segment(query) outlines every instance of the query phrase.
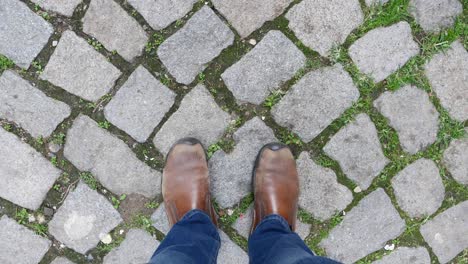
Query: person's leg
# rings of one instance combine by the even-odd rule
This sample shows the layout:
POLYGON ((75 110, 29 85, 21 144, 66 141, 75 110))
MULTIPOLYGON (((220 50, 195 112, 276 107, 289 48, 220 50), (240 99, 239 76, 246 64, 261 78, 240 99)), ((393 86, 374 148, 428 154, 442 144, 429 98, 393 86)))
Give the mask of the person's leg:
POLYGON ((215 263, 220 245, 220 239, 216 227, 217 223, 216 214, 211 203, 209 174, 206 155, 202 145, 197 139, 187 138, 178 141, 168 153, 162 177, 162 193, 171 230, 153 255, 150 263, 164 263, 177 264, 182 263, 205 264, 215 263))
POLYGON ((296 223, 299 192, 299 182, 295 160, 291 151, 287 146, 279 143, 271 143, 263 147, 258 154, 253 173, 253 184, 255 201, 254 204, 254 216, 251 234, 249 241, 249 256, 251 264, 326 264, 339 263, 328 259, 315 256, 311 251, 294 231, 296 223))

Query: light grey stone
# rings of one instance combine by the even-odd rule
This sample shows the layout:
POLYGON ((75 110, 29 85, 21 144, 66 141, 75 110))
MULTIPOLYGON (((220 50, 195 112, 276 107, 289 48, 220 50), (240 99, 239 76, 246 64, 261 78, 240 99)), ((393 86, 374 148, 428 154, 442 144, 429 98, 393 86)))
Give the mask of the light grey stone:
POLYGON ((139 66, 130 76, 124 85, 118 91, 109 103, 104 110, 105 117, 112 123, 126 132, 135 139, 140 142, 145 142, 153 131, 155 127, 159 124, 174 103, 176 94, 161 83, 148 72, 143 66, 139 66))
POLYGON ((247 102, 255 104, 260 104, 273 91, 279 88, 281 84, 291 79, 298 70, 305 65, 305 56, 284 34, 279 31, 273 30, 268 33, 254 48, 239 61, 224 72, 221 76, 229 89, 240 103, 247 102))
POLYGON ((153 223, 152 225, 161 232, 166 235, 170 230, 170 226, 165 209, 165 204, 161 203, 157 210, 152 214, 151 219, 153 223))
POLYGON ((404 65, 411 57, 416 56, 419 52, 419 46, 413 39, 410 26, 407 22, 401 22, 387 27, 382 27, 372 30, 355 42, 349 49, 349 55, 360 71, 372 77, 375 82, 380 82, 404 65))
POLYGON ((51 242, 47 239, 36 234, 30 230, 4 215, 0 219, 0 263, 5 264, 28 264, 39 263, 51 246, 51 242))
POLYGON ((117 78, 120 76, 121 72, 110 63, 84 40, 71 31, 65 31, 62 36, 54 52, 40 77, 50 82, 55 85, 60 87, 73 94, 90 101, 96 101, 110 90, 113 86, 117 78))
POLYGON ((159 46, 157 52, 158 56, 169 72, 175 78, 177 82, 184 84, 190 84, 200 72, 204 70, 214 58, 218 56, 222 51, 233 43, 234 39, 234 35, 227 25, 207 6, 204 6, 189 19, 183 28, 178 31, 159 46))
POLYGON ((392 264, 396 263, 403 264, 430 264, 431 262, 430 256, 426 248, 422 247, 413 248, 403 247, 399 247, 393 252, 385 256, 381 259, 377 261, 373 262, 373 264, 392 264))
MULTIPOLYGON (((232 226, 237 232, 239 234, 245 238, 248 239, 250 234, 250 230, 252 225, 253 217, 253 205, 251 205, 244 214, 243 214, 236 220, 232 226)), ((311 225, 302 222, 298 219, 297 218, 296 224, 296 228, 295 232, 304 240, 309 234, 311 225)))
POLYGON ((79 253, 84 254, 98 244, 101 239, 123 221, 120 215, 106 198, 90 188, 85 183, 80 182, 74 191, 70 192, 64 202, 55 214, 53 218, 49 223, 49 233, 62 243, 67 247, 72 249, 79 253))
POLYGON ((2 0, 0 7, 0 16, 2 21, 0 24, 0 54, 4 55, 13 61, 19 66, 27 69, 34 59, 45 46, 53 32, 53 28, 49 23, 33 12, 27 7, 27 5, 17 0, 2 0))
POLYGON ((409 11, 416 21, 425 31, 430 32, 437 32, 453 26, 457 16, 461 15, 463 11, 463 7, 461 3, 457 0, 411 0, 409 3, 409 11))
POLYGON ((209 165, 211 177, 211 192, 221 208, 231 207, 240 201, 240 200, 251 192, 251 181, 254 162, 258 152, 262 146, 268 143, 278 141, 275 137, 273 131, 267 126, 257 116, 247 122, 239 129, 234 133, 233 138, 236 143, 233 151, 227 155, 223 150, 216 151, 209 161, 209 165))
POLYGON ((375 126, 366 114, 359 114, 354 121, 346 126, 333 136, 323 149, 327 155, 338 161, 344 173, 352 180, 358 184, 361 189, 365 190, 371 185, 372 181, 390 161, 384 155, 380 144, 375 126))
POLYGON ((139 229, 132 229, 128 231, 128 232, 124 241, 118 247, 114 249, 105 256, 103 262, 105 264, 132 264, 147 263, 151 258, 160 243, 148 233, 146 231, 139 229))
POLYGON ((241 37, 244 38, 251 34, 254 31, 262 26, 266 21, 270 21, 282 14, 292 1, 293 0, 212 0, 213 4, 218 11, 223 15, 236 30, 241 37))
POLYGON ((371 6, 382 5, 388 2, 390 0, 365 0, 366 5, 369 7, 371 6))
POLYGON ((57 258, 50 263, 51 264, 74 264, 74 263, 66 258, 62 257, 59 257, 57 258))
POLYGON ((405 222, 400 216, 397 211, 393 206, 390 199, 383 189, 379 188, 362 199, 357 206, 347 213, 342 222, 330 232, 328 237, 320 242, 319 246, 323 247, 329 257, 344 263, 352 263, 364 257, 373 252, 383 248, 386 242, 399 236, 405 229, 405 222))
POLYGON ((49 97, 12 71, 5 71, 0 78, 0 117, 16 123, 29 132, 34 137, 46 137, 50 136, 57 126, 61 122, 70 115, 71 111, 70 107, 64 103, 56 100, 49 97))
POLYGON ((465 249, 468 248, 468 201, 465 201, 448 209, 437 216, 420 227, 421 234, 441 263, 447 263, 465 249))
POLYGON ((434 106, 431 102, 426 92, 413 86, 407 85, 394 92, 387 91, 381 95, 378 99, 374 101, 374 106, 388 119, 390 124, 397 132, 403 149, 409 153, 414 154, 424 149, 436 141, 439 124, 439 114, 434 106))
POLYGON ((434 90, 442 105, 454 119, 462 122, 468 119, 468 53, 464 48, 460 41, 457 40, 452 44, 450 49, 444 52, 435 55, 425 67, 426 74, 432 87, 434 90))
POLYGON ((112 0, 92 0, 90 4, 85 16, 82 18, 84 32, 95 37, 100 42, 110 51, 116 50, 124 59, 131 61, 136 57, 142 54, 143 49, 148 41, 148 37, 143 29, 136 20, 127 14, 117 3, 112 0))
POLYGON ((66 16, 70 17, 72 16, 75 9, 82 1, 83 0, 65 0, 67 1, 61 0, 30 0, 34 3, 35 3, 40 6, 44 9, 52 11, 60 14, 66 16))
POLYGON ((221 241, 221 245, 218 254, 217 263, 230 264, 245 264, 249 263, 249 258, 246 252, 236 244, 221 230, 219 230, 219 233, 221 241))
POLYGON ((186 15, 192 8, 194 4, 198 0, 127 0, 145 19, 152 28, 156 30, 160 30, 170 25, 170 24, 186 15))
POLYGON ((154 144, 163 154, 167 154, 170 148, 178 139, 186 137, 194 137, 198 139, 207 147, 216 142, 218 138, 222 136, 225 129, 229 124, 230 119, 229 115, 218 106, 210 94, 203 85, 198 85, 184 97, 178 109, 161 128, 154 138, 154 144))
POLYGON ((364 16, 358 0, 333 0, 329 1, 317 0, 305 0, 300 3, 292 7, 285 17, 289 20, 289 27, 295 34, 299 40, 307 46, 318 52, 321 56, 328 56, 333 47, 343 44, 349 34, 363 22, 364 16))
POLYGON ((348 108, 359 99, 359 92, 348 73, 343 68, 339 63, 337 65, 320 69, 307 74, 296 84, 290 90, 272 110, 272 114, 277 123, 292 130, 300 136, 306 142, 310 141, 319 134, 348 108))
POLYGON ((37 151, 27 144, 23 142, 13 134, 6 131, 0 127, 0 141, 2 145, 0 149, 0 197, 23 207, 33 210, 37 210, 40 206, 45 198, 47 193, 57 179, 60 175, 61 171, 55 167, 37 151))
POLYGON ((445 189, 437 167, 433 161, 426 159, 419 159, 398 173, 391 181, 398 204, 410 217, 416 217, 420 218, 431 215, 436 212, 443 202, 445 195, 445 189))
POLYGON ((455 140, 452 141, 447 149, 444 153, 443 157, 443 161, 450 173, 453 178, 461 184, 468 185, 468 129, 464 138, 455 140))
POLYGON ((297 161, 297 166, 300 182, 299 206, 311 213, 313 217, 322 221, 327 220, 337 213, 342 211, 352 202, 353 198, 352 192, 349 189, 337 182, 336 174, 330 169, 319 166, 312 160, 306 152, 302 152, 297 161))
POLYGON ((80 115, 75 120, 68 132, 64 149, 64 156, 71 162, 81 171, 89 171, 95 176, 104 187, 117 194, 130 194, 134 193, 143 195, 147 197, 154 197, 160 193, 160 181, 161 173, 152 169, 143 162, 139 160, 127 145, 122 141, 104 129, 100 128, 96 122, 84 115, 80 115))

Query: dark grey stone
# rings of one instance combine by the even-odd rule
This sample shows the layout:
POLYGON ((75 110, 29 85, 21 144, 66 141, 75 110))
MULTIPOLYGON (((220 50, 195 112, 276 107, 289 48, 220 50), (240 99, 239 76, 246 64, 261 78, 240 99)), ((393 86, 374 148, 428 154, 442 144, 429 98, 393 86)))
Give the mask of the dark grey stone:
POLYGON ((393 252, 385 256, 381 259, 377 261, 373 262, 373 264, 392 264, 396 263, 403 264, 430 264, 431 262, 430 256, 426 248, 422 247, 413 248, 403 247, 399 247, 393 252))
POLYGON ((91 172, 100 182, 105 187, 117 194, 130 194, 134 193, 143 195, 147 197, 154 197, 160 193, 160 181, 161 173, 152 169, 138 158, 124 142, 104 129, 100 128, 96 122, 84 115, 80 115, 75 120, 67 135, 64 151, 65 157, 76 166, 79 170, 91 172))
POLYGON ((23 207, 33 210, 37 210, 40 206, 45 198, 47 193, 57 179, 60 175, 61 171, 55 167, 45 158, 33 148, 27 144, 23 142, 13 134, 6 131, 0 127, 0 140, 1 144, 0 153, 0 197, 23 207))
POLYGON ((0 27, 0 54, 4 55, 13 61, 19 66, 27 69, 32 62, 47 43, 53 32, 53 28, 49 23, 29 9, 25 3, 17 0, 2 0, 0 7, 0 16, 1 20, 0 27))
POLYGON ((218 56, 222 51, 233 43, 234 39, 234 35, 227 25, 207 6, 204 6, 188 20, 184 27, 178 31, 161 44, 157 51, 158 56, 171 75, 175 77, 176 81, 183 84, 190 84, 200 72, 204 70, 214 58, 218 56))
POLYGON ((272 112, 273 118, 281 125, 289 128, 299 135, 304 141, 309 142, 320 133, 337 118, 359 98, 359 92, 348 73, 343 68, 339 63, 337 65, 320 69, 309 73, 293 86, 287 94, 282 98, 280 102, 273 107, 272 112))
POLYGON ((70 115, 71 111, 70 107, 64 103, 49 97, 12 71, 5 71, 0 77, 0 117, 14 122, 18 124, 27 131, 34 137, 46 137, 50 136, 57 126, 61 122, 70 115))
POLYGON ((429 245, 436 256, 441 263, 447 263, 448 262, 468 247, 468 201, 464 201, 455 206, 451 207, 434 218, 421 226, 420 231, 425 240, 429 245))
POLYGON ((447 149, 444 153, 443 157, 443 161, 450 173, 453 178, 461 184, 468 185, 468 128, 466 128, 465 137, 461 139, 453 140, 447 149))
POLYGON ((410 26, 407 22, 401 22, 387 27, 381 27, 370 31, 361 38, 356 41, 349 49, 349 55, 360 71, 372 77, 377 82, 382 81, 405 64, 411 57, 416 56, 419 52, 419 46, 413 39, 410 26))
POLYGON ((373 180, 390 161, 384 155, 380 144, 375 126, 366 114, 359 114, 353 122, 347 125, 331 138, 331 140, 323 148, 327 155, 338 161, 344 173, 351 179, 358 184, 361 189, 365 190, 370 186, 373 180))
POLYGON ((49 223, 49 233, 66 246, 79 253, 84 254, 98 244, 101 239, 105 236, 119 224, 123 221, 119 214, 112 205, 106 198, 90 188, 85 183, 80 182, 75 190, 71 191, 52 219, 49 223))
POLYGON ((224 72, 221 76, 229 89, 240 103, 247 102, 255 104, 260 104, 272 91, 276 90, 285 82, 292 78, 299 69, 304 66, 306 58, 300 50, 283 34, 279 31, 273 30, 268 33, 254 48, 239 61, 224 72))
POLYGON ((305 0, 291 8, 286 17, 289 21, 289 27, 302 42, 307 46, 318 52, 323 56, 328 56, 333 47, 343 44, 349 34, 363 22, 364 16, 358 0, 341 0, 327 1, 305 0))
POLYGON ((117 68, 107 61, 105 57, 100 54, 85 41, 71 31, 65 31, 62 36, 54 52, 40 77, 60 87, 73 94, 90 101, 96 101, 110 90, 121 73, 117 68))
POLYGON ((322 240, 319 245, 324 248, 328 256, 344 263, 353 263, 373 252, 383 248, 386 242, 399 236, 405 229, 405 222, 400 216, 397 211, 393 206, 390 199, 382 188, 380 188, 369 194, 359 202, 359 204, 346 214, 342 222, 331 231, 326 239, 322 240))
POLYGON ((127 133, 139 142, 145 142, 153 131, 155 127, 159 124, 174 102, 176 94, 161 83, 148 72, 143 66, 139 66, 130 76, 126 82, 118 91, 109 103, 104 110, 105 117, 112 123, 127 133))
POLYGON ((155 251, 159 245, 159 242, 148 233, 146 231, 139 229, 132 229, 128 231, 128 232, 124 241, 118 247, 114 249, 105 256, 103 262, 105 264, 132 264, 147 263, 151 258, 155 251))
POLYGON ((117 3, 112 0, 92 0, 90 4, 85 16, 82 18, 84 32, 94 37, 105 46, 107 50, 111 51, 115 50, 126 60, 131 61, 136 57, 142 54, 143 49, 148 41, 148 37, 143 29, 134 18, 128 15, 126 11, 121 8, 117 3))
POLYGON ((61 0, 30 0, 40 6, 44 9, 52 11, 60 14, 66 16, 70 17, 72 16, 75 9, 82 1, 83 0, 65 0, 67 1, 61 0))
POLYGON ((457 0, 411 0, 409 3, 409 11, 419 25, 426 31, 431 33, 440 31, 453 26, 455 21, 456 17, 462 14, 463 10, 463 5, 457 0))

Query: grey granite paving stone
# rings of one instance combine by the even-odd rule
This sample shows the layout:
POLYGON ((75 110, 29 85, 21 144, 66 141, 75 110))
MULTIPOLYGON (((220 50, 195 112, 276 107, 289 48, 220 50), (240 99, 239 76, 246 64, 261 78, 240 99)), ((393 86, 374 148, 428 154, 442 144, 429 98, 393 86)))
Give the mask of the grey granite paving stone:
POLYGON ((362 199, 356 207, 346 214, 342 222, 329 233, 328 237, 320 242, 319 246, 325 249, 327 256, 344 263, 353 263, 371 253, 383 248, 386 242, 399 236, 405 229, 405 222, 400 216, 397 211, 393 206, 390 199, 383 189, 379 188, 362 199))
POLYGON ((351 45, 349 49, 349 55, 360 71, 372 77, 377 82, 382 81, 405 64, 411 57, 418 55, 419 51, 419 46, 413 39, 410 26, 407 22, 397 22, 399 23, 386 27, 381 27, 370 31, 351 45))
POLYGON ((32 231, 4 215, 0 219, 0 263, 5 264, 32 264, 39 263, 51 246, 51 242, 47 239, 36 234, 32 231))
MULTIPOLYGON (((243 214, 236 220, 232 226, 237 232, 239 234, 245 238, 248 239, 250 234, 250 230, 252 225, 253 217, 253 203, 247 210, 244 214, 243 214)), ((296 225, 296 230, 295 232, 304 240, 309 234, 311 225, 302 222, 298 219, 297 218, 296 225)))
POLYGON ((446 263, 448 262, 468 247, 468 201, 464 201, 455 206, 451 207, 434 218, 421 226, 420 231, 424 239, 429 245, 434 253, 437 257, 440 263, 446 263))
POLYGON ((45 198, 47 193, 60 175, 61 171, 55 167, 45 158, 33 148, 20 140, 17 136, 0 128, 0 140, 1 144, 0 153, 0 197, 18 205, 33 210, 37 210, 40 206, 45 198))
POLYGON ((402 148, 409 153, 414 154, 424 149, 436 141, 439 124, 439 114, 434 106, 431 102, 428 95, 423 90, 413 86, 407 85, 394 92, 387 91, 381 95, 378 99, 374 101, 374 105, 389 121, 390 125, 397 131, 402 148))
POLYGON ((64 103, 51 98, 47 96, 38 89, 34 87, 27 81, 23 79, 15 73, 11 71, 5 71, 0 77, 0 118, 6 119, 14 122, 18 124, 27 131, 34 137, 46 137, 50 136, 57 126, 61 122, 70 115, 71 111, 70 107, 64 103))
POLYGON ((165 156, 170 148, 178 139, 186 137, 194 137, 200 140, 206 148, 217 141, 223 134, 226 128, 229 124, 230 118, 229 114, 223 111, 216 103, 210 94, 203 85, 198 85, 185 96, 176 112, 164 124, 154 138, 154 144, 165 156))
POLYGON ((370 186, 373 180, 390 161, 384 155, 380 144, 375 126, 366 114, 359 114, 353 122, 347 125, 336 134, 330 140, 323 149, 331 158, 337 160, 346 176, 358 184, 361 189, 365 190, 370 186))
POLYGON ((213 5, 229 22, 236 30, 241 37, 244 38, 250 35, 254 31, 262 26, 267 21, 273 20, 282 14, 292 1, 293 0, 213 0, 213 5))
POLYGON ((413 248, 405 247, 400 247, 396 249, 396 250, 377 261, 373 262, 373 264, 392 264, 396 263, 403 264, 430 264, 431 262, 430 256, 426 248, 422 247, 413 248))
POLYGON ((73 264, 75 263, 71 261, 66 258, 62 257, 59 257, 55 259, 49 264, 73 264))
POLYGON ((166 213, 165 208, 165 204, 161 203, 157 210, 153 213, 151 217, 152 223, 153 226, 164 234, 167 235, 167 234, 170 230, 170 226, 166 213))
POLYGON ((468 128, 464 130, 466 134, 464 138, 458 139, 452 141, 449 146, 446 150, 443 155, 443 161, 445 165, 454 179, 461 184, 468 185, 468 128))
POLYGON ((230 264, 245 264, 249 263, 249 258, 246 252, 236 244, 221 230, 219 230, 219 233, 221 241, 221 245, 218 254, 217 263, 230 264))
POLYGON ((198 0, 128 0, 128 4, 129 3, 141 14, 151 27, 155 30, 160 30, 168 26, 172 23, 186 15, 192 8, 194 4, 198 0))
POLYGON ((348 108, 359 99, 359 92, 348 73, 343 68, 339 63, 333 66, 320 69, 307 74, 291 88, 289 92, 283 97, 279 103, 274 106, 271 112, 273 117, 277 123, 290 129, 296 133, 306 142, 310 141, 319 134, 348 108))
POLYGON ((382 5, 388 2, 390 0, 365 0, 366 5, 369 6, 378 5, 382 5))
POLYGON ((256 104, 260 104, 272 91, 276 90, 285 82, 292 78, 297 71, 305 65, 306 58, 302 52, 280 31, 272 30, 247 54, 239 61, 224 72, 221 76, 229 89, 240 103, 245 102, 256 104))
POLYGON ((58 13, 62 15, 70 17, 72 16, 75 9, 82 1, 83 0, 65 0, 67 1, 61 0, 31 0, 31 2, 35 3, 44 9, 58 13))
POLYGON ((228 154, 221 150, 215 152, 209 161, 209 165, 211 178, 211 193, 221 208, 232 207, 252 191, 251 188, 252 171, 254 166, 254 162, 257 155, 262 146, 268 143, 278 141, 275 137, 273 131, 267 126, 257 116, 247 122, 233 134, 233 138, 236 144, 233 151, 228 154))
POLYGON ((146 231, 139 229, 130 229, 126 235, 125 240, 118 246, 120 247, 115 248, 104 257, 103 264, 134 264, 147 263, 151 258, 160 243, 148 233, 146 231))
POLYGON ((142 54, 143 49, 148 41, 148 37, 143 29, 134 18, 133 18, 113 0, 92 0, 90 4, 85 16, 82 18, 84 32, 94 37, 105 46, 107 50, 111 51, 115 50, 126 60, 131 61, 136 57, 142 54))
POLYGON ((106 198, 90 188, 85 183, 80 182, 74 191, 70 192, 64 202, 59 208, 52 219, 49 223, 49 233, 66 246, 79 253, 84 254, 98 244, 101 239, 105 236, 119 224, 123 221, 121 217, 110 202, 106 198))
POLYGON ((462 122, 468 119, 468 53, 463 46, 460 41, 457 40, 452 44, 450 49, 435 55, 425 67, 425 71, 431 85, 442 105, 454 119, 462 122))
POLYGON ((2 0, 0 7, 0 15, 1 19, 0 28, 0 54, 4 55, 13 61, 19 66, 27 69, 34 59, 44 47, 47 43, 53 32, 53 28, 50 23, 49 23, 29 9, 23 2, 16 0, 2 0))
POLYGON ((364 16, 358 0, 333 0, 329 1, 317 0, 305 0, 290 9, 285 17, 289 20, 289 27, 295 34, 299 40, 307 46, 318 52, 321 56, 328 56, 333 47, 343 44, 349 34, 361 24, 363 23, 364 16))
POLYGON ((127 145, 121 140, 104 129, 100 128, 96 122, 84 115, 80 115, 75 120, 68 132, 64 149, 64 156, 77 167, 80 171, 89 171, 95 176, 104 187, 119 195, 136 193, 150 198, 160 194, 160 185, 161 173, 151 168, 143 162, 139 160, 127 145))
POLYGON ((455 21, 456 17, 462 14, 463 10, 463 5, 457 0, 410 0, 408 10, 415 19, 418 24, 426 31, 431 33, 440 31, 453 26, 455 21))
POLYGON ((327 220, 337 213, 342 211, 352 202, 353 198, 352 192, 349 189, 337 182, 336 174, 330 169, 319 166, 310 158, 307 152, 302 152, 297 160, 297 169, 299 174, 300 184, 299 206, 311 213, 314 218, 323 221, 327 220))
POLYGON ((208 6, 204 6, 190 18, 184 26, 160 45, 157 51, 158 56, 171 75, 175 78, 177 82, 184 84, 189 84, 194 81, 196 76, 206 68, 213 59, 219 55, 221 51, 233 44, 234 38, 234 34, 229 28, 208 6))
POLYGON ((443 202, 445 195, 445 189, 436 164, 432 160, 424 159, 419 159, 406 167, 395 176, 391 181, 398 204, 409 216, 413 218, 415 217, 420 218, 431 215, 436 212, 443 202))
POLYGON ((151 73, 142 66, 139 66, 130 76, 123 86, 117 92, 113 98, 105 108, 104 112, 106 119, 127 133, 139 142, 145 142, 153 131, 155 127, 159 124, 174 102, 176 94, 158 81, 151 73))
POLYGON ((83 39, 79 38, 73 31, 65 31, 62 36, 55 50, 43 72, 40 76, 40 78, 48 81, 55 85, 60 87, 73 94, 90 101, 96 101, 110 90, 121 73, 117 68, 107 61, 105 57, 99 53, 83 39))

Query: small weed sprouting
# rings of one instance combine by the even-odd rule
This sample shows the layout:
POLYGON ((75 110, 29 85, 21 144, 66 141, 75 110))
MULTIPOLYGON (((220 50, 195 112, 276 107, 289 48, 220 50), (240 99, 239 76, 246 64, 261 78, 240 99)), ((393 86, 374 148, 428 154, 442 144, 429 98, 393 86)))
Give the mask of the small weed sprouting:
POLYGON ((118 209, 120 207, 120 203, 125 200, 127 196, 126 194, 122 194, 121 196, 117 198, 113 196, 111 196, 111 200, 113 205, 115 209, 118 209))
POLYGON ((208 158, 211 158, 216 151, 221 150, 221 145, 220 147, 219 143, 215 143, 215 144, 210 145, 207 150, 207 154, 208 158))
POLYGON ((149 202, 145 204, 145 207, 149 209, 154 209, 158 208, 159 205, 160 204, 154 201, 151 202, 149 202))
POLYGON ((61 185, 59 184, 55 184, 53 187, 54 190, 56 191, 60 191, 61 187, 61 185))
POLYGON ((103 45, 98 41, 94 39, 88 39, 88 41, 87 41, 96 51, 100 51, 103 47, 103 45))
POLYGON ((273 91, 265 100, 263 104, 266 108, 270 109, 279 102, 282 97, 284 96, 285 92, 281 90, 275 90, 277 91, 273 91))
POLYGON ((66 135, 63 133, 60 133, 53 135, 52 140, 52 142, 59 145, 63 145, 65 143, 65 139, 66 135))
POLYGON ((31 64, 34 69, 36 69, 36 73, 40 74, 41 73, 43 72, 43 67, 41 63, 37 61, 33 61, 32 64, 31 64))
POLYGON ((26 209, 25 210, 24 208, 19 211, 16 211, 15 218, 19 224, 23 224, 24 225, 28 223, 29 215, 29 214, 26 209))
POLYGON ((41 136, 37 138, 36 137, 35 143, 36 141, 36 145, 39 147, 42 147, 44 144, 44 140, 42 136, 41 136))
POLYGON ((53 166, 58 167, 58 161, 57 156, 53 156, 53 158, 52 156, 50 160, 52 164, 53 165, 55 165, 53 166))
POLYGON ((146 44, 145 51, 150 54, 155 53, 156 49, 165 41, 164 36, 159 33, 154 33, 152 36, 150 41, 146 44))
POLYGON ((202 72, 203 73, 199 73, 198 77, 199 81, 203 83, 204 82, 206 77, 204 73, 202 72))
POLYGON ((95 190, 100 186, 99 183, 93 176, 90 172, 81 172, 79 175, 82 180, 92 189, 95 190))
POLYGON ((110 122, 106 121, 102 121, 98 123, 98 126, 104 129, 109 129, 110 127, 110 122))
POLYGON ((0 71, 2 71, 10 68, 14 65, 13 61, 4 56, 0 54, 0 71))
POLYGON ((4 130, 9 131, 7 132, 11 132, 13 128, 11 124, 5 123, 7 124, 3 124, 3 126, 2 126, 4 130))

